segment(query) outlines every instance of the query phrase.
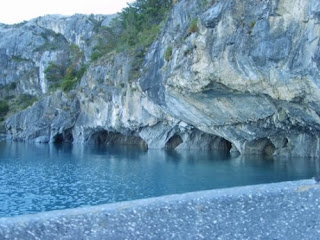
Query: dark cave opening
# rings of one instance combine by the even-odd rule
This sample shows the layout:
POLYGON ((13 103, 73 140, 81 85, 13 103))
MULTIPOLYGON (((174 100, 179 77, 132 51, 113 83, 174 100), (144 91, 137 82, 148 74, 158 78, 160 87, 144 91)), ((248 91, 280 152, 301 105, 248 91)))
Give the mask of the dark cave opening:
POLYGON ((230 152, 230 151, 232 147, 232 143, 225 139, 221 137, 215 136, 211 136, 211 140, 209 144, 209 149, 212 150, 217 150, 221 151, 230 152))
POLYGON ((169 139, 165 145, 165 149, 174 149, 180 145, 182 142, 183 144, 183 142, 182 138, 178 135, 175 135, 173 136, 169 139))
POLYGON ((102 130, 91 135, 89 142, 90 142, 101 145, 103 144, 116 145, 136 145, 144 148, 148 148, 146 143, 141 137, 133 135, 124 135, 119 133, 111 132, 104 130, 102 130))
POLYGON ((64 141, 63 134, 58 134, 54 137, 54 141, 52 142, 57 143, 63 143, 64 141))
POLYGON ((63 134, 64 142, 70 143, 73 142, 74 139, 73 138, 72 130, 70 129, 68 129, 64 131, 63 134))
POLYGON ((73 141, 73 136, 72 131, 71 129, 67 129, 62 132, 64 133, 60 133, 54 136, 53 141, 55 143, 72 143, 73 141))
POLYGON ((263 149, 262 154, 268 156, 272 156, 274 153, 276 148, 275 147, 273 143, 268 139, 267 140, 263 149))
POLYGON ((245 153, 252 154, 261 154, 267 156, 272 156, 274 153, 276 149, 275 145, 267 138, 262 138, 257 140, 248 142, 246 145, 245 153))
POLYGON ((196 130, 191 133, 186 134, 188 135, 181 136, 180 134, 176 134, 171 137, 166 143, 165 145, 165 149, 177 149, 175 148, 190 150, 204 150, 217 151, 230 152, 230 151, 232 147, 232 143, 225 139, 221 137, 214 135, 202 132, 198 130, 196 130))
POLYGON ((103 131, 105 130, 98 132, 93 134, 91 137, 91 142, 95 143, 96 144, 102 144, 106 142, 107 140, 108 135, 108 131, 103 131))

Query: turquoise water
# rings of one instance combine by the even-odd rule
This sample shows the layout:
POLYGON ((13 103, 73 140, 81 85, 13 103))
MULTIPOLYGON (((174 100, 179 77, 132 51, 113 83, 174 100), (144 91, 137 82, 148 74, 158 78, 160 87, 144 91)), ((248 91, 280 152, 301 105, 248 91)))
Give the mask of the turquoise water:
POLYGON ((127 147, 68 145, 49 145, 0 142, 0 217, 33 213, 51 210, 70 208, 129 200, 179 193, 220 188, 310 178, 319 173, 319 160, 305 159, 266 159, 256 156, 247 157, 203 151, 171 151, 153 150, 145 151, 132 147, 127 147))

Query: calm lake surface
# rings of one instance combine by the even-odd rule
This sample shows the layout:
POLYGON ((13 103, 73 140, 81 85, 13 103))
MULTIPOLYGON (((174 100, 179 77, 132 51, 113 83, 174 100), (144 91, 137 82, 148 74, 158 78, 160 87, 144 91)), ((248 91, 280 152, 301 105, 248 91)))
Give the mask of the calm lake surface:
POLYGON ((10 216, 99 204, 145 198, 180 193, 244 185, 248 185, 310 178, 319 173, 320 160, 304 159, 267 159, 257 156, 233 156, 227 154, 204 151, 172 151, 152 150, 146 151, 133 147, 95 146, 73 145, 47 145, 22 143, 0 142, 0 217, 10 216))

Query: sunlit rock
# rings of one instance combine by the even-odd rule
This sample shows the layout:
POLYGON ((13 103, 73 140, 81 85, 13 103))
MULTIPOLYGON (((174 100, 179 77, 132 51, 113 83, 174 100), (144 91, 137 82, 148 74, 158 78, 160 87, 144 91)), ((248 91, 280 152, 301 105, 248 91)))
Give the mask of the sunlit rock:
MULTIPOLYGON (((88 60, 95 42, 94 21, 102 21, 101 17, 91 17, 79 15, 69 18, 59 16, 45 17, 15 27, 15 32, 23 32, 22 39, 14 44, 11 27, 1 26, 2 39, 0 49, 0 64, 5 71, 0 72, 0 83, 5 85, 19 79, 17 91, 40 93, 48 92, 48 84, 42 72, 51 61, 58 62, 63 60, 62 48, 64 43, 77 45, 84 53, 83 62, 88 64, 87 70, 77 87, 69 93, 54 93, 44 98, 30 108, 13 116, 6 121, 8 137, 18 140, 31 140, 46 135, 51 142, 62 141, 83 142, 109 142, 109 133, 115 134, 117 142, 134 142, 138 139, 150 148, 169 149, 218 149, 245 154, 262 154, 267 155, 320 157, 319 142, 320 122, 319 111, 320 107, 319 70, 320 64, 319 21, 320 5, 317 0, 281 1, 259 1, 251 0, 241 1, 225 0, 204 4, 199 1, 181 0, 174 5, 160 35, 145 53, 138 70, 133 67, 137 60, 132 54, 113 53, 89 64, 88 60), (64 38, 57 50, 42 52, 33 52, 46 41, 41 34, 49 32, 57 34, 64 38), (18 68, 13 56, 21 57, 18 68), (165 54, 169 48, 171 56, 166 59, 165 54), (190 24, 197 24, 191 32, 190 24), (27 42, 32 44, 26 49, 27 42), (38 29, 37 24, 43 28, 38 29)), ((104 19, 105 25, 111 19, 104 19)))

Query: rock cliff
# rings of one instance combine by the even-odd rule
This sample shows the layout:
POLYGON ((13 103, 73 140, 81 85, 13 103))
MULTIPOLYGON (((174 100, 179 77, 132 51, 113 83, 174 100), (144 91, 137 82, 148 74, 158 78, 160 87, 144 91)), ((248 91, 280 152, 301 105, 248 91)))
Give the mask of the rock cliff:
POLYGON ((50 15, 33 19, 28 22, 23 22, 19 24, 11 25, 0 24, 0 75, 1 97, 7 94, 2 90, 6 90, 13 82, 15 87, 9 87, 15 94, 23 94, 40 95, 48 93, 50 83, 46 77, 45 71, 50 64, 54 64, 60 66, 67 66, 68 61, 79 62, 76 64, 88 64, 94 46, 98 40, 98 34, 96 28, 99 26, 108 26, 108 22, 115 16, 92 15, 88 16, 78 14, 70 17, 66 17, 58 15, 50 15), (81 51, 81 56, 74 56, 74 55, 81 51))
POLYGON ((40 142, 58 142, 63 141, 125 144, 137 144, 150 148, 207 149, 223 149, 229 151, 238 151, 242 154, 260 154, 290 156, 320 157, 320 77, 320 2, 316 0, 233 0, 207 1, 181 0, 174 4, 160 35, 148 49, 139 68, 139 74, 133 74, 136 58, 130 53, 112 53, 93 62, 89 61, 97 35, 94 30, 97 23, 108 22, 109 18, 101 16, 48 17, 36 19, 18 26, 0 26, 0 83, 4 85, 16 81, 18 90, 40 95, 40 100, 31 107, 7 119, 5 124, 9 138, 15 140, 34 140, 40 142), (89 66, 76 88, 68 93, 59 91, 48 93, 48 81, 42 71, 52 62, 63 62, 72 56, 72 44, 77 45, 84 55, 79 61, 89 66), (52 48, 43 47, 54 43, 59 45, 52 48))

